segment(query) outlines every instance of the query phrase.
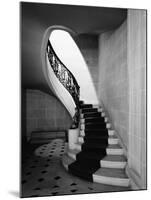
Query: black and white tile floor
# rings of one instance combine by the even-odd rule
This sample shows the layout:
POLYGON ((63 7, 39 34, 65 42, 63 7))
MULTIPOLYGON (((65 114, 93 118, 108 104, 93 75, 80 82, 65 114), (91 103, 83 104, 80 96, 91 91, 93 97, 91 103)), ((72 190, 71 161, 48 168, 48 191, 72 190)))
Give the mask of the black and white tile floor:
POLYGON ((21 183, 22 197, 31 197, 59 195, 76 194, 93 193, 102 192, 125 191, 126 189, 122 187, 111 186, 100 184, 88 182, 78 178, 78 177, 73 176, 66 171, 62 165, 61 158, 62 160, 62 156, 66 151, 67 145, 63 139, 54 139, 51 143, 47 144, 41 145, 34 150, 34 152, 29 153, 25 158, 23 162, 22 171, 22 179, 21 183))

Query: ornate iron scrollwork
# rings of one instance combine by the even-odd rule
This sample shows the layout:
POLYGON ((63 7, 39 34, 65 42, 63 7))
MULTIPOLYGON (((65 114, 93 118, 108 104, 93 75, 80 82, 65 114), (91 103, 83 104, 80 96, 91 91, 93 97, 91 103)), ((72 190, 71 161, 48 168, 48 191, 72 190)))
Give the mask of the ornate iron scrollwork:
POLYGON ((47 50, 47 55, 51 66, 56 76, 62 84, 68 91, 74 100, 74 101, 76 105, 75 111, 75 116, 73 117, 73 121, 72 128, 77 128, 79 124, 79 114, 80 116, 79 108, 79 104, 80 88, 74 76, 73 75, 67 68, 60 60, 56 54, 49 40, 48 39, 47 50))

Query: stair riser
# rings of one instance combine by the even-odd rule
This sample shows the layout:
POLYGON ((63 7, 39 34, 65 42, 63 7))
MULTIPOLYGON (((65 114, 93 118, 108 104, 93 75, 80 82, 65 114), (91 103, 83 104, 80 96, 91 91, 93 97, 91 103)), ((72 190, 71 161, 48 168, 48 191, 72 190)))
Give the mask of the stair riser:
MULTIPOLYGON (((115 131, 112 130, 108 130, 108 135, 110 136, 114 136, 115 135, 115 131)), ((81 130, 80 133, 81 136, 85 136, 85 131, 83 130, 81 130)), ((101 133, 100 132, 100 134, 101 134, 101 133)))
POLYGON ((101 160, 100 163, 101 167, 109 168, 113 168, 124 169, 126 165, 126 162, 118 162, 114 161, 116 162, 110 161, 101 160))
POLYGON ((101 115, 103 117, 105 117, 105 112, 102 112, 101 115))
POLYGON ((80 106, 80 109, 92 108, 92 105, 86 105, 88 106, 84 105, 86 106, 80 106))
MULTIPOLYGON (((106 150, 106 154, 109 155, 124 155, 124 153, 123 149, 115 149, 107 148, 106 150)), ((75 149, 79 150, 80 152, 82 148, 81 144, 75 144, 75 149)))
POLYGON ((104 120, 106 122, 110 121, 109 120, 108 117, 105 117, 104 120))
MULTIPOLYGON (((111 129, 109 128, 111 128, 111 124, 109 123, 106 124, 106 125, 102 123, 102 125, 100 124, 96 124, 96 127, 94 123, 94 126, 95 130, 97 126, 98 128, 98 129, 102 127, 103 128, 111 129)), ((82 124, 81 124, 80 128, 81 130, 85 130, 85 127, 93 129, 93 126, 91 125, 87 125, 84 123, 82 124)))
POLYGON ((100 108, 100 106, 98 105, 94 105, 91 107, 96 108, 100 108))
POLYGON ((104 118, 100 117, 96 118, 91 118, 93 119, 89 118, 86 118, 85 121, 86 125, 88 123, 105 123, 105 122, 104 118))
POLYGON ((120 148, 121 149, 117 149, 107 148, 106 151, 107 155, 124 155, 124 150, 120 148))
POLYGON ((93 112, 97 112, 99 110, 95 108, 89 108, 91 109, 87 108, 89 109, 80 109, 81 114, 89 113, 93 112))
POLYGON ((81 123, 80 130, 86 130, 84 129, 90 130, 94 131, 92 130, 106 129, 107 128, 106 124, 101 123, 103 124, 98 124, 94 125, 96 124, 92 125, 88 125, 82 124, 81 123))
POLYGON ((80 119, 80 124, 85 124, 85 119, 80 119))
POLYGON ((102 108, 98 108, 98 112, 103 112, 103 109, 102 108))
POLYGON ((98 112, 94 113, 90 113, 80 114, 80 117, 83 118, 88 118, 97 117, 101 117, 102 114, 98 112))
POLYGON ((128 187, 130 183, 130 180, 127 178, 123 179, 125 178, 117 178, 102 176, 97 175, 93 174, 93 182, 104 184, 116 186, 119 186, 128 187))
POLYGON ((119 140, 116 138, 109 138, 108 140, 108 144, 114 145, 118 144, 119 140))
MULTIPOLYGON (((118 144, 118 139, 116 139, 108 138, 108 144, 112 145, 117 144, 118 144)), ((84 138, 83 137, 79 137, 78 140, 80 143, 84 143, 84 138)))

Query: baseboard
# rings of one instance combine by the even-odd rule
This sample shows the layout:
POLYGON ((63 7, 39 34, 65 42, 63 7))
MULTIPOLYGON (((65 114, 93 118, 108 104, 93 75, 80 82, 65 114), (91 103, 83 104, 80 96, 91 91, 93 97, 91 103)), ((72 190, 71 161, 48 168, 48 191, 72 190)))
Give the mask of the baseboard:
POLYGON ((126 169, 126 173, 127 175, 130 179, 130 185, 132 190, 139 190, 144 189, 140 186, 142 185, 139 185, 139 181, 140 182, 137 177, 135 173, 134 173, 132 169, 131 170, 127 164, 126 169))

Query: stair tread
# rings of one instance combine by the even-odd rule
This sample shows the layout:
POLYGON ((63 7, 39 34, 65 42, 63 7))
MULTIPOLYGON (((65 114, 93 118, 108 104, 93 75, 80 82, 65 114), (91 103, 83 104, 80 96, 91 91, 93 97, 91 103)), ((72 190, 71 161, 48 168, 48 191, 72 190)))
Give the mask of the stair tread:
POLYGON ((94 173, 94 175, 101 176, 109 177, 116 178, 129 179, 125 172, 125 170, 123 169, 107 168, 102 168, 104 167, 100 168, 94 173))
POLYGON ((97 128, 91 127, 85 127, 85 131, 89 131, 93 132, 91 131, 96 132, 107 131, 107 129, 104 125, 104 127, 95 127, 97 128))
POLYGON ((110 139, 118 139, 116 135, 108 135, 110 136, 106 135, 93 135, 95 136, 91 135, 90 136, 88 135, 84 136, 85 137, 81 136, 78 137, 82 138, 80 137, 84 138, 97 139, 107 138, 110 139))
POLYGON ((97 115, 99 114, 101 116, 100 112, 96 111, 91 111, 93 112, 83 113, 85 115, 89 115, 90 116, 94 114, 98 114, 97 115))
POLYGON ((120 155, 107 155, 101 160, 105 161, 118 162, 123 162, 121 161, 126 162, 127 161, 125 157, 126 156, 120 155))
MULTIPOLYGON (((122 149, 122 147, 118 144, 108 144, 107 148, 110 149, 122 149)), ((78 141, 76 144, 78 145, 82 145, 83 143, 78 141)))
MULTIPOLYGON (((103 117, 101 115, 99 116, 90 116, 85 119, 87 120, 91 120, 92 118, 92 120, 97 118, 98 119, 102 119, 103 118, 104 119, 104 117, 103 117)), ((97 113, 101 114, 99 112, 97 113)))
POLYGON ((81 110, 83 108, 92 108, 92 104, 81 104, 80 106, 81 110))
POLYGON ((109 144, 107 148, 114 149, 122 149, 122 147, 118 144, 109 144))
POLYGON ((92 107, 88 108, 81 108, 82 112, 84 111, 85 112, 98 112, 98 109, 96 108, 92 108, 94 107, 90 108, 92 107))
POLYGON ((93 125, 106 124, 104 121, 95 121, 89 122, 91 121, 87 122, 86 120, 85 125, 93 125))

